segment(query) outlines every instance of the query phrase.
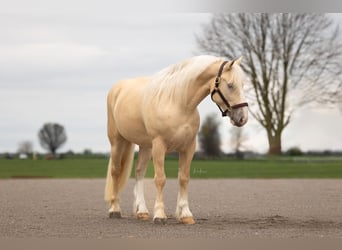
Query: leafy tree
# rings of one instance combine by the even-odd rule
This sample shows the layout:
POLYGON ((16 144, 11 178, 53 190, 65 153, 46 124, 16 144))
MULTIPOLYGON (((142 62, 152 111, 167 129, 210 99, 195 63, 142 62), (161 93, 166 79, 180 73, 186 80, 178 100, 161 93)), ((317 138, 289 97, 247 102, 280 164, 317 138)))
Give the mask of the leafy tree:
POLYGON ((55 123, 45 123, 38 133, 39 140, 42 147, 47 150, 54 156, 56 155, 56 150, 60 147, 66 142, 67 138, 64 127, 62 125, 55 123))
POLYGON ((83 154, 86 155, 92 155, 93 154, 91 149, 84 149, 83 154))
POLYGON ((302 156, 304 154, 300 148, 298 147, 292 147, 288 149, 286 153, 287 155, 292 156, 302 156))
POLYGON ((323 106, 333 103, 341 102, 342 72, 342 46, 338 33, 338 26, 335 26, 329 16, 322 14, 308 14, 286 13, 284 14, 220 14, 214 15, 210 23, 205 26, 202 34, 197 36, 197 40, 200 50, 207 53, 234 58, 242 54, 245 62, 241 65, 251 86, 249 93, 248 100, 252 105, 250 112, 267 132, 269 147, 269 154, 281 154, 281 134, 290 122, 293 111, 306 105, 323 106))
POLYGON ((216 157, 221 155, 221 149, 220 151, 221 142, 219 132, 218 130, 219 124, 215 119, 215 115, 210 115, 208 116, 207 116, 203 123, 199 132, 199 139, 200 147, 203 153, 207 156, 212 157, 216 157))
POLYGON ((244 132, 243 128, 236 127, 232 127, 230 131, 231 131, 230 143, 233 148, 235 152, 235 156, 238 158, 243 158, 243 154, 242 151, 245 146, 244 144, 245 142, 248 138, 247 134, 244 132))

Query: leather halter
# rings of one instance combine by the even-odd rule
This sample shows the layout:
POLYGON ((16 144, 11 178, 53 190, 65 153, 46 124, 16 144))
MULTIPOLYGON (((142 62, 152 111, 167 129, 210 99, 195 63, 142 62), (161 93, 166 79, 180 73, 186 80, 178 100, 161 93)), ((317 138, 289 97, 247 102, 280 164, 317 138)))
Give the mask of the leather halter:
POLYGON ((235 109, 237 109, 243 107, 247 107, 248 105, 248 103, 247 102, 241 103, 231 106, 228 101, 224 96, 220 90, 219 87, 220 81, 224 66, 228 63, 228 61, 224 61, 221 65, 219 69, 218 73, 215 80, 215 87, 213 91, 211 93, 211 98, 214 102, 213 97, 213 95, 217 93, 219 93, 218 94, 226 106, 226 110, 223 110, 216 102, 216 104, 221 112, 223 117, 226 116, 227 116, 235 109))

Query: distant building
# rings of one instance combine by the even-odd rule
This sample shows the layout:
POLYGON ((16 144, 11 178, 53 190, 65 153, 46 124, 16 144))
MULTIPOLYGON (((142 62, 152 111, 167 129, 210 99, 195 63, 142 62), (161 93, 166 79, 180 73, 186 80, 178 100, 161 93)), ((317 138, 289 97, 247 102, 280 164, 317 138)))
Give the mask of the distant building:
POLYGON ((19 155, 19 159, 28 159, 28 158, 27 154, 23 153, 20 153, 19 155))

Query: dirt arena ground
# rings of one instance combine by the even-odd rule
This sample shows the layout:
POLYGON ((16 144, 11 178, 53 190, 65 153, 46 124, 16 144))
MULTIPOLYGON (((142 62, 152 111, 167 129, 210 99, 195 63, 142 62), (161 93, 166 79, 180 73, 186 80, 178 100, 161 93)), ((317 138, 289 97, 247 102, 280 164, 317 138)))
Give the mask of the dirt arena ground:
MULTIPOLYGON (((133 190, 134 181, 130 179, 121 198, 121 207, 123 211, 123 219, 108 219, 107 214, 107 205, 103 200, 104 179, 72 179, 52 180, 46 179, 12 179, 8 180, 0 180, 0 238, 88 238, 92 239, 113 238, 156 238, 160 239, 179 238, 202 238, 206 239, 221 238, 235 238, 239 239, 252 238, 298 238, 302 239, 313 238, 337 238, 342 239, 342 180, 317 180, 295 179, 258 180, 232 179, 208 180, 190 180, 190 207, 195 217, 197 224, 190 226, 180 225, 173 216, 176 204, 178 185, 176 179, 168 179, 164 194, 167 213, 169 217, 167 225, 154 225, 152 220, 144 222, 136 220, 132 214, 133 190)), ((145 181, 146 199, 150 212, 152 212, 155 192, 152 178, 145 181)))

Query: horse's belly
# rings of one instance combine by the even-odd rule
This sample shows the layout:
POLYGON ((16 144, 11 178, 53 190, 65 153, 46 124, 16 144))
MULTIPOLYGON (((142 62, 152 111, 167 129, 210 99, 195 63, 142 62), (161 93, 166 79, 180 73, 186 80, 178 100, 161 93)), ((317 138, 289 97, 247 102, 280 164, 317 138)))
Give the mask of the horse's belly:
POLYGON ((127 140, 141 146, 151 146, 152 144, 151 140, 147 133, 143 120, 141 116, 141 112, 139 107, 128 108, 126 105, 122 104, 117 106, 114 113, 114 117, 116 124, 118 130, 121 136, 127 140))
POLYGON ((118 127, 120 134, 127 140, 138 145, 146 147, 152 147, 152 142, 150 138, 146 133, 146 131, 142 128, 144 127, 139 126, 138 123, 130 122, 128 123, 124 123, 127 124, 119 127, 118 127))

